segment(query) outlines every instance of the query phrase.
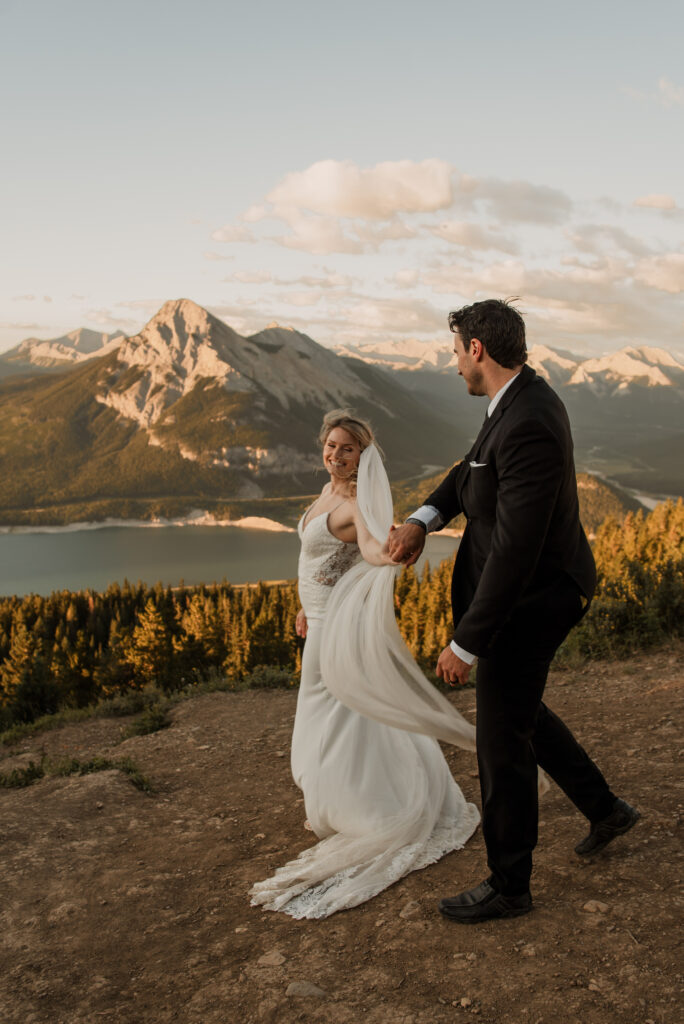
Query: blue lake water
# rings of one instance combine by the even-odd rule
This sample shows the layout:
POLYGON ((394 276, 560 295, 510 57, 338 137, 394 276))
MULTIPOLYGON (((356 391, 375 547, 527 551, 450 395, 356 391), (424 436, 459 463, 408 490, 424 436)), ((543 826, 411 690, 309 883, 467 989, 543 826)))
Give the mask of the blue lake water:
MULTIPOLYGON (((244 583, 295 578, 300 544, 297 534, 244 529, 234 527, 172 526, 152 528, 117 527, 62 533, 0 534, 0 595, 48 594, 55 590, 105 589, 111 583, 125 581, 176 585, 182 580, 188 585, 216 582, 244 583)), ((433 565, 454 554, 458 544, 457 538, 435 536, 429 538, 422 564, 427 557, 433 565)))

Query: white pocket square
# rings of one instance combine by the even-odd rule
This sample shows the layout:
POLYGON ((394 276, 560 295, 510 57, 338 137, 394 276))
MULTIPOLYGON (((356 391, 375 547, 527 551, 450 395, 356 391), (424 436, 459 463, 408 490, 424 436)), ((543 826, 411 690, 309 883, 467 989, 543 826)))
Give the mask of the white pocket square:
POLYGON ((482 468, 487 466, 487 463, 479 463, 471 460, 469 464, 471 468, 482 468))

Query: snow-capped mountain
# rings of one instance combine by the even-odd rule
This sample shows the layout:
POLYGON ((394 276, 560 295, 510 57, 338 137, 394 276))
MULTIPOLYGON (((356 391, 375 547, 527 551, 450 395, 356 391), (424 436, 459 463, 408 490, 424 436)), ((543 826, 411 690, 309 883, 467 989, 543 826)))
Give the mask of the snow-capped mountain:
MULTIPOLYGON (((531 347, 528 354, 529 365, 555 387, 584 386, 597 395, 621 395, 636 387, 663 387, 684 389, 684 362, 665 350, 649 346, 629 347, 603 356, 586 358, 539 344, 531 347)), ((394 371, 436 370, 441 372, 452 370, 457 362, 447 343, 415 340, 388 342, 383 344, 337 347, 338 354, 353 358, 394 371)))
POLYGON ((42 367, 61 367, 81 363, 91 358, 104 355, 118 347, 124 335, 122 331, 117 331, 110 334, 95 331, 85 328, 79 328, 57 338, 49 339, 28 338, 12 349, 3 354, 3 359, 9 363, 25 365, 28 369, 33 366, 42 367))
POLYGON ((157 423, 169 407, 201 385, 220 386, 223 392, 252 393, 264 411, 274 399, 284 411, 299 402, 319 402, 322 396, 333 405, 344 405, 370 395, 368 389, 344 362, 304 334, 274 325, 246 339, 191 300, 168 301, 138 334, 121 342, 116 353, 117 367, 135 371, 131 380, 123 383, 118 375, 96 395, 96 399, 144 427, 157 423), (270 397, 268 402, 258 397, 265 392, 270 397))
POLYGON ((420 341, 416 339, 405 340, 387 341, 380 344, 367 343, 356 346, 337 346, 333 349, 338 355, 359 359, 367 363, 393 370, 414 370, 427 369, 442 370, 456 365, 456 357, 447 345, 440 341, 420 341))

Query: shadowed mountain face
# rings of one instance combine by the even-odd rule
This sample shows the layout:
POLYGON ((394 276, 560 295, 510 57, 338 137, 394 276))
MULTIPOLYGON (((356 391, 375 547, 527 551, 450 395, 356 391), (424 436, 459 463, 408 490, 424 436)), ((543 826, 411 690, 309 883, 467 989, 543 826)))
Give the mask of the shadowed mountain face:
POLYGON ((394 478, 420 473, 426 462, 447 465, 467 442, 468 430, 454 428, 389 375, 357 361, 344 359, 297 331, 273 326, 246 339, 193 302, 184 300, 167 302, 138 335, 123 339, 114 350, 61 374, 5 379, 0 390, 0 439, 7 469, 0 484, 0 505, 6 511, 101 499, 185 497, 192 503, 203 497, 242 499, 305 493, 321 486, 316 439, 324 412, 347 405, 374 424, 394 478))

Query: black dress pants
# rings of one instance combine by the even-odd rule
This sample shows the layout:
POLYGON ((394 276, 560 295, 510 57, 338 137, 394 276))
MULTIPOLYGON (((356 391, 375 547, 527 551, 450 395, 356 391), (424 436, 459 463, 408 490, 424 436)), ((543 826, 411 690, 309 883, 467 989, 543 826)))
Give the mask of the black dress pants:
POLYGON ((482 826, 493 888, 509 896, 529 891, 533 851, 537 841, 538 804, 537 796, 539 764, 593 824, 611 813, 615 799, 602 774, 565 725, 542 701, 549 665, 557 648, 583 614, 581 594, 572 579, 565 575, 533 598, 521 604, 498 636, 488 656, 478 660, 476 691, 477 699, 477 751, 483 812, 482 826))

